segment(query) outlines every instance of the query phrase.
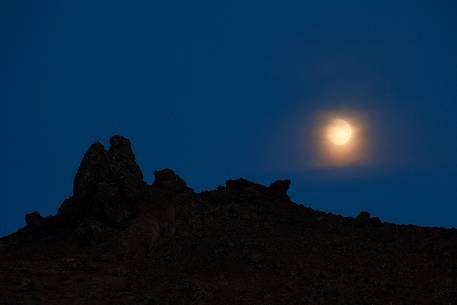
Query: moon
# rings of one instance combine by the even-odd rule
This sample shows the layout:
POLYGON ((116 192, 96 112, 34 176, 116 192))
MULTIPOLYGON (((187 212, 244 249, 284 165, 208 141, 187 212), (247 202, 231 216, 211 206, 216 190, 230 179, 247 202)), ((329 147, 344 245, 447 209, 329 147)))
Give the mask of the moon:
POLYGON ((346 145, 351 139, 352 137, 352 129, 350 124, 346 121, 342 119, 333 119, 328 125, 326 131, 327 137, 330 142, 335 145, 340 146, 346 145))

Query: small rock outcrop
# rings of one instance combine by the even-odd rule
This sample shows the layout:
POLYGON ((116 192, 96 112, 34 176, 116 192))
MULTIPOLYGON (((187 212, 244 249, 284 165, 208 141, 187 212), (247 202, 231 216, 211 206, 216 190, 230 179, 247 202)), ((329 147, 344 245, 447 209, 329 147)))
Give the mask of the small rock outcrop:
POLYGON ((356 220, 358 223, 365 224, 370 224, 374 225, 382 223, 381 222, 381 220, 377 217, 372 217, 370 213, 365 211, 362 211, 357 215, 356 220))
POLYGON ((368 222, 370 219, 371 218, 371 214, 369 212, 363 211, 361 212, 357 215, 356 219, 361 222, 368 222))
POLYGON ((40 215, 40 213, 35 211, 25 216, 26 225, 30 227, 39 225, 43 222, 44 218, 40 215))
POLYGON ((241 200, 249 200, 254 198, 263 199, 263 200, 268 202, 272 200, 278 201, 284 201, 288 202, 290 198, 287 193, 290 185, 290 180, 280 180, 273 182, 270 186, 266 187, 266 186, 251 182, 245 179, 240 178, 240 179, 226 181, 225 191, 226 191, 228 195, 241 200), (268 198, 268 200, 264 200, 266 198, 268 198))
POLYGON ((225 189, 226 187, 227 192, 234 193, 253 193, 251 194, 264 192, 266 190, 265 186, 255 183, 254 183, 242 178, 238 178, 240 179, 232 180, 227 180, 225 184, 225 189))
POLYGON ((160 170, 154 171, 154 175, 155 179, 152 186, 161 189, 174 192, 181 193, 193 192, 193 190, 187 186, 186 182, 172 170, 167 168, 167 169, 160 170))
POLYGON ((277 180, 270 185, 268 189, 269 193, 273 196, 279 198, 283 200, 288 200, 291 198, 288 196, 288 192, 290 185, 290 180, 277 180))

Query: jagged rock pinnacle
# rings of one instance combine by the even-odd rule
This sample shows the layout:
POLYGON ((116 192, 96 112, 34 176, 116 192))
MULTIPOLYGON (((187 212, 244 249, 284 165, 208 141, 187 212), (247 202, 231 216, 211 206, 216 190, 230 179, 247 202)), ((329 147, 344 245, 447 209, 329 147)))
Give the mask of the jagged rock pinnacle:
POLYGON ((109 159, 106 151, 104 147, 101 143, 97 142, 92 144, 84 156, 81 162, 73 183, 73 194, 77 197, 84 197, 88 194, 93 193, 99 181, 107 181, 109 178, 109 159))
POLYGON ((74 197, 64 203, 59 211, 59 215, 69 215, 73 217, 78 217, 82 215, 89 216, 111 223, 118 224, 123 222, 129 218, 135 213, 137 201, 141 195, 145 184, 143 180, 143 175, 139 167, 136 163, 134 154, 131 148, 129 139, 119 136, 113 136, 110 140, 111 146, 107 152, 103 145, 97 142, 92 145, 84 156, 74 180, 73 189, 74 197))

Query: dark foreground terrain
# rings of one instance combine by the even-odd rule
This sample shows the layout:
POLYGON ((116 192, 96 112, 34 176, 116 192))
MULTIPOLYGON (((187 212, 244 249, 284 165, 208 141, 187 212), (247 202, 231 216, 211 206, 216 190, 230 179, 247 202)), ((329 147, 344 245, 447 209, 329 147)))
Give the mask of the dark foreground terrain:
POLYGON ((244 304, 255 305, 298 304, 355 305, 359 304, 410 305, 457 304, 457 230, 398 225, 384 223, 364 212, 355 218, 337 216, 313 210, 291 202, 287 195, 289 180, 277 181, 269 186, 260 185, 241 179, 228 181, 214 191, 196 193, 174 172, 167 169, 155 172, 155 181, 151 186, 145 183, 127 138, 113 137, 108 151, 99 143, 93 144, 85 155, 74 181, 74 195, 63 202, 56 216, 43 218, 36 212, 26 216, 27 226, 16 233, 0 239, 0 305, 24 304, 31 305, 136 304, 141 305, 164 304, 244 304))

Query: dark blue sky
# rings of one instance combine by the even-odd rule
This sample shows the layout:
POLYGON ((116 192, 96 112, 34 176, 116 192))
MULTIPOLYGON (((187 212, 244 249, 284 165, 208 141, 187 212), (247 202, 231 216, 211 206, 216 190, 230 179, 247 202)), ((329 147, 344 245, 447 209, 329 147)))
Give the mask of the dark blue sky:
POLYGON ((0 94, 3 137, 0 157, 2 170, 1 181, 0 234, 11 232, 22 226, 24 213, 37 210, 46 215, 54 214, 60 203, 71 194, 72 180, 84 152, 93 141, 107 142, 112 134, 123 134, 131 139, 140 165, 147 180, 151 182, 153 169, 171 167, 197 190, 212 188, 230 178, 244 177, 263 183, 282 178, 292 178, 291 196, 294 200, 317 209, 353 216, 364 209, 386 221, 438 226, 457 226, 457 25, 455 1, 85 1, 40 1, 2 0, 0 4, 0 94), (310 155, 315 148, 309 138, 315 119, 325 112, 348 113, 364 116, 367 138, 371 144, 370 162, 353 166, 320 168, 313 166, 310 155))

